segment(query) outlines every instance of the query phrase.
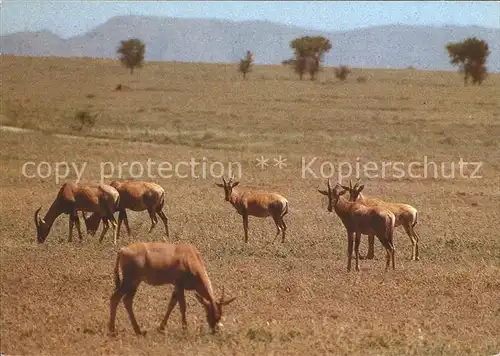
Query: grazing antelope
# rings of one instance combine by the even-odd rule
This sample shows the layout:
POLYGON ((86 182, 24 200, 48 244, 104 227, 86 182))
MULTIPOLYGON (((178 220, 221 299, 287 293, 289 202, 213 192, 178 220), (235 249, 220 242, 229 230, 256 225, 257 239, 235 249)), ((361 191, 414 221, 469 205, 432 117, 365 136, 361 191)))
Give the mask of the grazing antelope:
POLYGON ((224 298, 224 287, 220 300, 216 301, 209 278, 200 253, 194 245, 188 244, 169 244, 162 242, 151 242, 145 243, 139 242, 121 248, 117 255, 114 272, 115 289, 110 299, 110 317, 108 326, 110 333, 114 333, 117 306, 122 299, 132 325, 136 334, 143 334, 137 322, 132 308, 133 300, 139 285, 143 281, 150 285, 155 286, 170 284, 174 286, 174 290, 171 296, 166 313, 158 329, 163 332, 169 317, 174 307, 179 303, 183 329, 187 328, 185 294, 185 290, 194 290, 197 299, 205 309, 207 321, 213 333, 222 316, 222 307, 234 301, 236 297, 226 300, 224 298), (121 281, 119 270, 121 270, 122 276, 121 281))
MULTIPOLYGON (((128 223, 128 218, 126 213, 126 209, 137 211, 142 211, 147 210, 149 214, 152 224, 149 230, 149 234, 158 222, 156 215, 160 217, 164 225, 166 232, 166 236, 169 237, 168 218, 162 210, 164 206, 165 192, 163 188, 157 184, 150 182, 130 180, 115 180, 109 183, 113 187, 120 193, 120 203, 118 208, 119 212, 117 234, 119 236, 122 222, 124 222, 129 236, 131 235, 131 230, 128 223)), ((101 217, 98 213, 94 213, 87 218, 84 213, 84 219, 88 232, 93 236, 98 229, 101 217)), ((166 241, 165 237, 162 238, 166 241)))
POLYGON ((251 191, 239 192, 234 189, 240 182, 233 182, 233 176, 227 181, 222 177, 223 184, 215 183, 218 187, 224 188, 225 194, 225 200, 230 202, 237 211, 243 217, 244 239, 246 244, 248 241, 248 219, 249 215, 264 218, 270 216, 273 218, 277 228, 277 233, 273 241, 282 233, 282 244, 285 240, 285 234, 287 227, 283 219, 288 212, 288 202, 286 198, 276 193, 272 193, 256 191, 251 191))
MULTIPOLYGON (((364 188, 364 184, 360 185, 359 179, 355 184, 353 188, 351 179, 348 186, 341 186, 348 191, 350 195, 349 200, 361 203, 362 205, 373 206, 380 205, 386 207, 396 216, 395 227, 403 226, 412 244, 412 249, 411 260, 419 261, 419 256, 418 244, 419 236, 415 230, 415 226, 417 223, 417 210, 412 206, 407 204, 386 202, 376 198, 369 198, 363 195, 361 192, 364 188)), ((368 252, 366 258, 369 259, 374 259, 374 235, 368 235, 368 252)))
POLYGON ((336 213, 342 221, 347 231, 348 237, 348 259, 347 270, 351 271, 351 263, 353 248, 353 236, 355 233, 354 249, 355 255, 356 271, 359 271, 359 247, 361 234, 372 235, 376 235, 386 250, 386 271, 389 267, 390 262, 392 259, 392 268, 395 269, 395 261, 394 257, 395 251, 393 244, 393 232, 395 221, 395 217, 393 213, 385 208, 377 206, 369 207, 357 202, 351 202, 341 196, 347 192, 338 182, 332 190, 329 179, 327 185, 328 190, 317 190, 322 194, 328 196, 328 210, 330 213, 334 209, 336 213))
POLYGON ((118 191, 109 185, 93 183, 64 183, 60 189, 56 197, 43 219, 38 216, 41 207, 35 211, 34 220, 37 231, 37 239, 39 243, 43 243, 48 235, 55 219, 60 215, 64 213, 69 215, 69 235, 68 242, 72 241, 73 226, 76 225, 80 241, 82 240, 82 236, 77 212, 82 211, 97 212, 103 217, 104 227, 99 240, 101 242, 109 227, 110 221, 114 232, 114 242, 116 245, 116 221, 113 214, 119 204, 120 198, 118 191))

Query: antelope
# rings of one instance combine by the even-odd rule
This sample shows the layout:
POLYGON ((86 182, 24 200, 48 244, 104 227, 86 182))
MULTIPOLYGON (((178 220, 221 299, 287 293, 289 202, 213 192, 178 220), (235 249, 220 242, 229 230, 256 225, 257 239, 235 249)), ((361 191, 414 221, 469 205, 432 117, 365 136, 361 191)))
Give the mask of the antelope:
POLYGON ((40 207, 35 211, 34 220, 37 231, 37 239, 38 243, 43 243, 46 239, 55 220, 58 216, 64 213, 69 215, 69 235, 68 242, 72 241, 73 226, 76 225, 80 241, 82 241, 82 236, 80 228, 80 224, 77 212, 82 211, 98 212, 103 217, 104 227, 99 240, 100 243, 109 228, 110 221, 114 232, 114 242, 116 245, 116 221, 113 214, 119 204, 120 198, 118 191, 109 185, 93 183, 64 183, 60 189, 55 199, 43 219, 39 217, 40 207))
POLYGON ((233 181, 233 176, 227 181, 222 177, 223 184, 215 183, 218 187, 224 188, 225 194, 225 200, 231 203, 232 205, 243 218, 244 238, 244 242, 248 243, 248 219, 249 215, 264 218, 272 216, 277 228, 277 232, 273 241, 274 242, 281 232, 283 244, 285 240, 285 235, 287 228, 283 218, 288 212, 288 200, 282 196, 276 193, 263 192, 259 191, 250 191, 240 192, 233 189, 240 183, 237 181, 233 181))
MULTIPOLYGON (((149 214, 152 223, 149 232, 150 234, 158 222, 156 215, 160 217, 164 225, 166 232, 166 236, 169 237, 168 218, 162 210, 164 206, 165 190, 157 184, 151 182, 130 180, 114 180, 109 184, 119 192, 120 196, 120 203, 118 208, 119 212, 117 234, 119 236, 122 222, 124 222, 129 237, 132 233, 128 223, 128 219, 126 209, 137 211, 142 211, 147 210, 149 214)), ((101 218, 100 213, 94 213, 87 218, 84 213, 84 219, 87 229, 91 235, 94 235, 98 229, 101 218)), ((165 236, 162 240, 166 241, 165 236)))
POLYGON ((115 323, 117 306, 122 299, 135 333, 139 335, 143 335, 135 317, 132 306, 134 297, 139 285, 143 281, 152 286, 157 286, 169 284, 174 287, 165 315, 157 330, 163 332, 173 308, 179 303, 183 329, 187 329, 185 294, 185 290, 194 290, 196 298, 205 309, 207 321, 212 332, 216 331, 216 326, 220 326, 220 321, 222 314, 222 306, 227 305, 234 301, 236 297, 226 300, 224 298, 224 286, 222 290, 222 295, 219 301, 215 299, 214 293, 200 253, 194 245, 188 244, 168 244, 164 242, 137 242, 121 248, 118 252, 114 269, 114 277, 115 289, 110 299, 110 317, 108 327, 110 333, 115 334, 115 323), (120 269, 122 274, 122 278, 120 281, 120 269))
POLYGON ((328 207, 327 209, 330 213, 334 209, 347 231, 348 239, 348 257, 347 270, 351 271, 351 264, 353 248, 353 235, 355 234, 354 248, 355 258, 355 269, 359 272, 359 247, 361 234, 372 235, 376 235, 386 250, 386 272, 392 260, 392 268, 395 269, 395 261, 394 257, 395 251, 393 243, 393 233, 395 221, 395 216, 391 211, 383 207, 375 206, 369 207, 357 202, 351 202, 341 196, 347 192, 338 182, 332 189, 329 180, 327 182, 327 191, 318 189, 320 193, 328 197, 328 207))
MULTIPOLYGON (((419 235, 415 232, 415 226, 417 223, 417 209, 412 206, 407 204, 386 202, 376 198, 369 198, 363 195, 361 192, 364 188, 364 184, 360 185, 360 181, 355 183, 353 188, 351 179, 349 182, 349 187, 341 186, 348 191, 350 195, 349 200, 358 202, 364 205, 371 206, 381 205, 390 210, 396 216, 395 227, 403 226, 412 244, 412 249, 411 260, 417 261, 420 260, 418 246, 419 235)), ((369 246, 368 247, 367 259, 374 259, 374 239, 373 235, 368 235, 369 246)))

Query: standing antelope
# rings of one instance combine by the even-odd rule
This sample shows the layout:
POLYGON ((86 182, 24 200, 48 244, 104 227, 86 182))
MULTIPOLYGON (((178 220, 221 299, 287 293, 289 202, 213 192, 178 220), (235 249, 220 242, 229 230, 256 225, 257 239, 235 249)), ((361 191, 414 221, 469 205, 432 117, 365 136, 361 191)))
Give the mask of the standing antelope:
MULTIPOLYGON (((375 206, 379 205, 387 208, 394 214, 396 219, 394 227, 403 226, 412 244, 412 249, 411 260, 419 261, 419 256, 418 244, 419 236, 415 230, 415 226, 417 223, 417 210, 412 206, 407 204, 386 202, 379 199, 367 197, 360 193, 364 189, 364 185, 360 185, 360 181, 355 183, 353 188, 351 179, 349 182, 349 187, 345 186, 341 186, 345 189, 348 190, 350 195, 349 200, 357 202, 367 206, 375 206)), ((374 235, 368 235, 368 252, 366 258, 369 259, 374 259, 374 235)))
POLYGON ((248 241, 248 219, 249 215, 263 218, 272 216, 277 228, 277 233, 273 241, 282 233, 282 244, 285 240, 285 234, 287 227, 283 219, 288 212, 288 203, 287 199, 277 193, 273 193, 256 191, 251 191, 239 192, 234 189, 240 182, 233 182, 233 176, 227 181, 222 177, 223 184, 215 183, 218 187, 224 188, 225 194, 225 200, 230 202, 237 211, 243 217, 244 239, 246 244, 248 241))
POLYGON ((220 299, 216 301, 209 278, 200 253, 195 246, 188 244, 169 244, 162 242, 151 242, 145 243, 139 242, 121 248, 117 255, 114 271, 115 290, 110 299, 110 317, 108 326, 110 333, 114 333, 117 306, 122 298, 134 330, 136 334, 143 334, 136 320, 132 307, 135 294, 139 285, 143 281, 152 286, 171 284, 174 288, 166 313, 158 329, 163 332, 171 312, 178 302, 182 320, 182 327, 187 329, 185 294, 185 290, 194 290, 196 298, 202 305, 206 312, 207 321, 213 333, 222 316, 222 306, 231 303, 236 297, 224 301, 224 287, 220 299), (123 273, 120 281, 119 269, 123 273))
MULTIPOLYGON (((149 214, 152 224, 149 230, 149 234, 158 222, 157 215, 161 218, 165 228, 167 237, 169 237, 168 218, 162 210, 164 206, 165 196, 165 192, 163 188, 157 184, 151 182, 130 180, 114 180, 109 184, 119 192, 120 196, 120 203, 118 208, 119 212, 117 234, 119 237, 122 221, 124 222, 129 236, 131 235, 131 230, 128 223, 128 218, 126 213, 126 209, 137 211, 142 211, 147 210, 149 214)), ((90 234, 94 235, 98 229, 101 218, 98 213, 94 213, 87 218, 84 213, 84 219, 86 227, 90 234)), ((166 241, 165 237, 162 239, 166 241)))
POLYGON ((34 220, 37 231, 37 239, 39 243, 43 243, 48 235, 55 219, 60 215, 64 213, 69 215, 69 236, 68 241, 72 242, 72 236, 73 226, 76 225, 80 241, 82 240, 82 236, 77 211, 83 211, 96 212, 103 217, 104 227, 99 240, 101 242, 109 227, 108 221, 111 222, 114 233, 114 242, 116 245, 116 221, 113 214, 119 204, 120 198, 118 191, 109 185, 93 183, 64 183, 60 189, 55 199, 43 219, 38 216, 41 207, 35 211, 34 220))
POLYGON ((377 206, 369 207, 357 202, 350 202, 341 196, 347 192, 338 182, 332 190, 329 179, 327 185, 328 190, 317 190, 322 194, 328 196, 328 210, 330 213, 334 209, 341 220, 347 231, 348 237, 348 259, 347 270, 351 271, 351 263, 353 248, 353 235, 355 234, 354 250, 355 254, 356 271, 359 271, 359 247, 361 234, 372 235, 376 235, 386 250, 386 271, 389 267, 390 262, 392 259, 392 268, 395 269, 395 261, 394 257, 395 251, 393 244, 393 232, 395 221, 395 217, 393 213, 387 209, 377 206))

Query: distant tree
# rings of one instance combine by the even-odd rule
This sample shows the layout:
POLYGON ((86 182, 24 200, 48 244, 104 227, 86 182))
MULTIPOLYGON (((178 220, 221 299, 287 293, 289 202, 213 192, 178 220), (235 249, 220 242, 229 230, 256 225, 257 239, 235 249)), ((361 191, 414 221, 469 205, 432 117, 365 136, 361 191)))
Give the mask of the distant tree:
POLYGON ((347 77, 351 72, 351 70, 346 66, 342 65, 338 68, 335 68, 335 75, 339 80, 344 81, 348 78, 347 77))
POLYGON ((117 50, 117 54, 119 55, 119 59, 125 67, 130 69, 130 73, 133 74, 134 68, 141 68, 144 60, 145 48, 145 44, 138 39, 133 38, 128 40, 123 40, 117 50))
POLYGON ((294 65, 296 60, 292 58, 293 59, 287 59, 282 61, 281 64, 285 66, 290 65, 294 65))
POLYGON ((450 63, 459 67, 459 71, 464 73, 464 82, 467 86, 469 76, 472 77, 472 84, 476 84, 480 85, 486 77, 487 73, 487 69, 485 65, 487 58, 491 52, 489 50, 488 45, 485 41, 474 38, 468 38, 462 42, 448 43, 446 47, 449 57, 451 58, 450 63))
POLYGON ((309 73, 311 80, 315 80, 317 72, 319 72, 320 68, 320 63, 319 59, 317 55, 313 55, 311 56, 300 56, 295 60, 294 60, 293 64, 295 71, 299 76, 300 80, 302 80, 305 73, 309 73))
POLYGON ((297 38, 290 42, 290 46, 294 51, 295 58, 294 67, 301 80, 307 71, 310 75, 311 80, 315 80, 317 72, 320 70, 320 64, 323 60, 324 54, 330 50, 332 46, 329 40, 321 36, 307 36, 303 37, 297 38))
POLYGON ((246 79, 246 74, 251 71, 251 67, 253 63, 253 57, 251 51, 247 51, 246 57, 245 58, 240 60, 239 69, 238 69, 242 74, 244 79, 246 79))

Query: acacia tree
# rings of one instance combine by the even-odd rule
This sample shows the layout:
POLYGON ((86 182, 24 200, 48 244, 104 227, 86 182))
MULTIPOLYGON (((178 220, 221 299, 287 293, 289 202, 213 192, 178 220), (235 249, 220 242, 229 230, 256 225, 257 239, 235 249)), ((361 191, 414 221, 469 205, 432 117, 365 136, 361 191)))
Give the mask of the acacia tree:
POLYGON ((239 69, 238 69, 242 74, 244 79, 246 79, 246 74, 251 71, 251 66, 253 62, 253 57, 251 51, 247 51, 247 54, 245 58, 240 60, 239 69))
POLYGON ((310 75, 311 80, 315 80, 317 72, 320 70, 320 64, 324 58, 324 54, 330 50, 332 46, 329 40, 321 36, 305 36, 292 40, 290 43, 290 47, 294 50, 295 60, 295 70, 299 75, 301 81, 304 75, 307 71, 310 75))
POLYGON ((480 85, 486 77, 487 69, 485 65, 487 57, 490 53, 488 45, 485 41, 474 38, 468 38, 461 42, 451 43, 447 44, 446 48, 449 56, 451 58, 450 63, 459 67, 461 72, 464 72, 464 82, 467 86, 469 76, 472 77, 472 84, 476 84, 480 85))
POLYGON ((125 67, 130 69, 130 73, 133 74, 134 68, 141 68, 144 60, 145 48, 145 44, 138 39, 133 38, 128 40, 123 40, 117 50, 118 55, 121 62, 125 67))

